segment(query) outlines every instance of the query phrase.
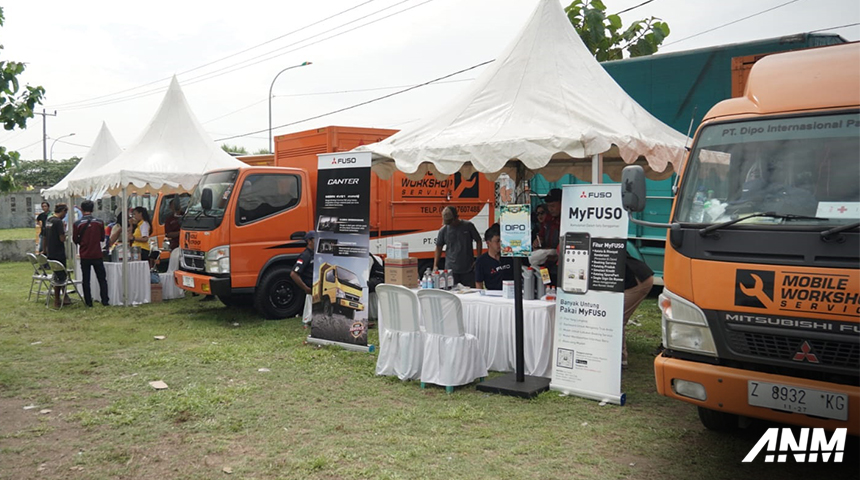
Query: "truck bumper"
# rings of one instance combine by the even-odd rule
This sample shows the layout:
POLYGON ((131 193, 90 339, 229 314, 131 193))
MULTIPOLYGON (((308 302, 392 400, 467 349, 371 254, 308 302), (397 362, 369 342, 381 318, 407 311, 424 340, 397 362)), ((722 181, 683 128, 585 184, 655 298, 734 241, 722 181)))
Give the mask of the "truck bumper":
POLYGON ((358 311, 362 311, 364 308, 363 304, 345 299, 338 299, 338 303, 341 307, 346 308, 352 309, 358 311))
POLYGON ((232 293, 231 278, 219 278, 197 273, 177 270, 174 273, 174 282, 180 288, 186 291, 197 293, 203 295, 210 295, 227 296, 232 293))
POLYGON ((662 395, 713 410, 743 416, 808 427, 822 427, 828 429, 847 428, 850 435, 860 435, 860 387, 836 384, 805 379, 712 365, 703 363, 666 357, 661 354, 654 360, 655 376, 657 391, 662 395), (810 416, 800 413, 785 412, 748 404, 748 381, 755 381, 836 393, 848 395, 848 416, 846 421, 836 420, 810 416), (706 394, 705 401, 678 394, 674 388, 675 382, 680 380, 697 383, 704 387, 706 394))

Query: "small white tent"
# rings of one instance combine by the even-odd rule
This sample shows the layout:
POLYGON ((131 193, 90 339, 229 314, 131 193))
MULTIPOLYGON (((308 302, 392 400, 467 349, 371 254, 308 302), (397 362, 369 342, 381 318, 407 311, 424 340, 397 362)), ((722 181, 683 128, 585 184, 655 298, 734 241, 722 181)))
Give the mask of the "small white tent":
POLYGON ((59 182, 55 185, 42 191, 42 196, 48 200, 64 198, 69 196, 69 182, 76 179, 85 178, 118 156, 122 151, 105 123, 103 122, 95 140, 90 148, 77 165, 59 182))
POLYGON ((237 168, 245 164, 223 151, 207 134, 191 110, 176 78, 174 77, 157 112, 138 139, 127 150, 87 177, 70 181, 71 193, 79 195, 101 192, 117 193, 127 187, 129 191, 147 190, 165 193, 192 190, 205 172, 221 168, 237 168))
POLYGON ((447 176, 462 169, 466 173, 476 170, 493 176, 501 171, 513 169, 509 161, 518 160, 531 173, 538 171, 552 181, 569 172, 584 180, 591 180, 591 162, 582 160, 601 154, 607 159, 606 172, 615 179, 623 166, 644 157, 648 164, 643 166, 651 178, 664 178, 680 167, 687 138, 655 118, 625 93, 605 71, 583 44, 557 0, 541 0, 518 36, 473 84, 463 96, 436 115, 425 119, 418 126, 406 129, 380 142, 355 149, 373 152, 373 168, 384 179, 396 170, 421 176, 427 171, 447 176))

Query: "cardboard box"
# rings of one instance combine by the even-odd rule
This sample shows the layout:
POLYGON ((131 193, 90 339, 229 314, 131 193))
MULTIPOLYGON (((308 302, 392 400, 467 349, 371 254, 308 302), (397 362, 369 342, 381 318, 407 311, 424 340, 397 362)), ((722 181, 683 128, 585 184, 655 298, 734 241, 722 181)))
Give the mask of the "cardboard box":
POLYGON ((161 303, 163 296, 163 290, 161 284, 151 284, 151 298, 150 303, 161 303))
POLYGON ((410 288, 417 288, 419 283, 418 274, 417 258, 409 258, 401 259, 385 259, 385 283, 404 286, 410 288))

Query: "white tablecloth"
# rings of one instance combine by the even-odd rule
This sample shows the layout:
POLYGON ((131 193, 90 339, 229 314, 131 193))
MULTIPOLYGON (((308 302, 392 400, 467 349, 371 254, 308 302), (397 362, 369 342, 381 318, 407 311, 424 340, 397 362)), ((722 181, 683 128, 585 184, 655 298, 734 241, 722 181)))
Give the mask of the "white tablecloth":
MULTIPOLYGON (((494 371, 514 371, 516 367, 514 299, 473 294, 458 295, 463 306, 465 330, 477 338, 487 361, 488 369, 494 371)), ((551 377, 552 346, 556 305, 552 302, 537 300, 523 300, 524 318, 524 346, 525 374, 534 376, 551 377)))
MULTIPOLYGON (((128 266, 128 298, 130 306, 151 302, 150 269, 147 261, 129 261, 128 266)), ((123 305, 122 284, 122 262, 104 262, 105 266, 110 305, 123 305)), ((94 270, 90 270, 91 281, 91 291, 93 302, 101 302, 100 289, 94 270)), ((75 279, 82 279, 80 260, 75 263, 75 279)))

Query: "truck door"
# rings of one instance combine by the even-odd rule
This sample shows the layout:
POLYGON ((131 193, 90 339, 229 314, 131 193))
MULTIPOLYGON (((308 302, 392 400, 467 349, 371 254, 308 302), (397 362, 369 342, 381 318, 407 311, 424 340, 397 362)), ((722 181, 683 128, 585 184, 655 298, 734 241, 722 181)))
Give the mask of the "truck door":
POLYGON ((235 227, 231 236, 231 268, 232 288, 255 288, 258 276, 269 259, 284 254, 298 256, 305 247, 306 243, 303 239, 291 240, 291 234, 308 230, 306 206, 300 203, 302 183, 300 176, 295 174, 275 172, 249 174, 243 178, 240 185, 233 220, 235 227))

